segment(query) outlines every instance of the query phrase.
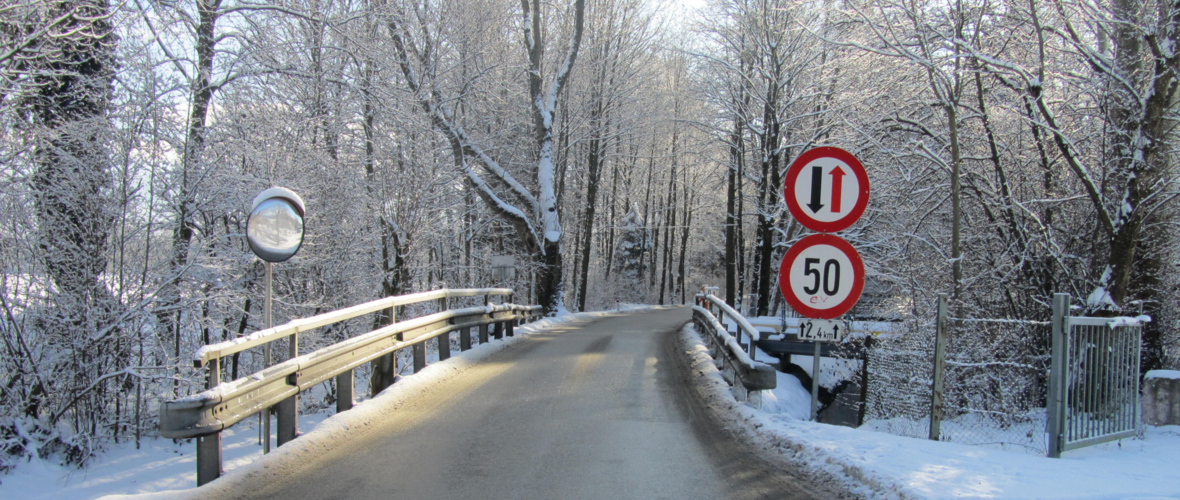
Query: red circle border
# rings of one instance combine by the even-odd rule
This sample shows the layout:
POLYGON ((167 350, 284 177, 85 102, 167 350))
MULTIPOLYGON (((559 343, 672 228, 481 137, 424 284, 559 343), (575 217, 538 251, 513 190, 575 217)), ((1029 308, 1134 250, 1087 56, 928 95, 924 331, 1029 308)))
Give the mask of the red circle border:
POLYGON ((824 146, 811 149, 805 152, 795 159, 788 169, 783 188, 783 194, 786 205, 792 216, 804 226, 811 230, 823 233, 832 233, 846 229, 856 222, 863 214, 867 207, 870 192, 868 176, 864 167, 855 156, 840 148, 824 146), (860 195, 856 204, 848 214, 838 220, 827 222, 817 220, 808 215, 799 204, 791 192, 795 183, 803 169, 814 160, 825 157, 830 157, 841 161, 850 167, 857 178, 860 188, 860 195))
POLYGON ((803 238, 789 248, 780 264, 779 283, 780 290, 787 304, 805 317, 813 319, 835 319, 845 314, 852 309, 858 301, 863 291, 865 274, 863 261, 854 247, 844 239, 838 236, 829 234, 813 234, 803 238), (824 309, 818 309, 808 306, 797 299, 791 289, 788 275, 791 263, 805 250, 810 247, 823 244, 830 245, 844 252, 852 264, 854 273, 853 290, 845 300, 832 308, 824 309))

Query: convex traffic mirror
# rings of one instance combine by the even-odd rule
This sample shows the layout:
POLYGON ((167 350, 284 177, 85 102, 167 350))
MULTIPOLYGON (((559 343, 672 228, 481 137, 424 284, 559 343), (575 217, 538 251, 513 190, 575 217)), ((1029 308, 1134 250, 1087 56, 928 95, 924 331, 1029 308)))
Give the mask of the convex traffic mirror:
POLYGON ((280 262, 288 260, 298 252, 303 242, 305 209, 303 201, 294 191, 286 188, 273 187, 263 191, 254 198, 246 229, 248 243, 252 251, 260 258, 268 262, 280 262))

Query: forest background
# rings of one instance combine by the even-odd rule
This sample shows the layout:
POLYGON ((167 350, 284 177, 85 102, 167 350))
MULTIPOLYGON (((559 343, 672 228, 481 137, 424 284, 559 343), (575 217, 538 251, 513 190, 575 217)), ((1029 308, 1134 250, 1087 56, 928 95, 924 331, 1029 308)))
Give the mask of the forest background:
MULTIPOLYGON (((506 286, 550 313, 603 309, 624 302, 684 304, 702 284, 719 285, 730 304, 748 295, 753 314, 778 313, 777 263, 789 245, 807 234, 786 212, 780 191, 788 162, 812 146, 833 145, 855 153, 868 168, 874 191, 865 217, 842 235, 860 249, 869 282, 854 315, 888 320, 931 315, 937 294, 947 293, 956 317, 1046 320, 1052 293, 1070 293, 1085 314, 1149 314, 1141 369, 1178 366, 1176 97, 1180 79, 1180 4, 1153 0, 711 1, 695 10, 651 0, 433 0, 10 0, 0 9, 0 471, 32 453, 82 464, 106 445, 155 433, 158 402, 202 390, 204 377, 188 361, 195 348, 262 328, 262 264, 245 245, 245 224, 253 195, 274 184, 295 189, 307 203, 307 237, 298 257, 275 267, 276 323, 388 296, 440 288, 506 286), (492 280, 490 258, 515 256, 516 279, 492 280)), ((315 332, 301 340, 306 351, 361 333, 387 317, 315 332)), ((230 380, 259 369, 262 356, 247 351, 224 366, 230 380)), ((336 391, 329 383, 322 398, 302 398, 305 408, 330 405, 336 391)))

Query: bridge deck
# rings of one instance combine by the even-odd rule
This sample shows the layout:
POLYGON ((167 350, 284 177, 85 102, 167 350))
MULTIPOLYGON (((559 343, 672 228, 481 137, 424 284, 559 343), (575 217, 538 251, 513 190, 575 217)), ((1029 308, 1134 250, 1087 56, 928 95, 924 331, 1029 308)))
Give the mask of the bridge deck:
POLYGON ((688 308, 607 317, 588 324, 556 326, 552 332, 537 334, 500 352, 396 409, 391 419, 335 444, 312 462, 292 467, 274 467, 247 488, 234 488, 236 497, 285 499, 372 498, 815 498, 817 493, 759 461, 731 441, 696 406, 695 397, 683 379, 688 376, 673 349, 675 332, 691 318, 688 308))

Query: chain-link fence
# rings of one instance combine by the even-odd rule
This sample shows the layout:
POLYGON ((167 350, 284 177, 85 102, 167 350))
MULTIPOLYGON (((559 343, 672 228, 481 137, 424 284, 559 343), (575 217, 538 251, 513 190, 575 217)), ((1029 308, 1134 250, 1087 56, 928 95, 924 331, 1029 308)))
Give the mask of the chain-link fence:
MULTIPOLYGON (((1023 448, 1033 453, 1044 453, 1047 449, 1045 418, 1047 376, 1050 363, 1050 325, 1046 322, 948 318, 947 327, 942 417, 938 439, 966 444, 993 444, 1023 448)), ((922 438, 929 438, 936 324, 935 318, 913 318, 894 325, 894 332, 877 338, 870 348, 865 424, 868 428, 893 434, 922 438)))

